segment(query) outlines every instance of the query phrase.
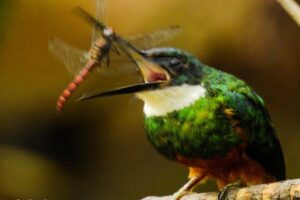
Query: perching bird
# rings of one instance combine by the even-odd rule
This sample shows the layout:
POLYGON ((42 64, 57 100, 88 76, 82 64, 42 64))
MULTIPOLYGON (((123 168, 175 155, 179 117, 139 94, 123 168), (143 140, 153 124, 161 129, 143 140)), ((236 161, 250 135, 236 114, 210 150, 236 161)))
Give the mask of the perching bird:
POLYGON ((207 179, 215 179, 219 190, 229 184, 240 181, 244 186, 271 182, 285 179, 285 165, 282 150, 263 100, 248 84, 234 76, 203 64, 194 56, 181 50, 173 48, 157 48, 139 52, 130 50, 131 55, 144 79, 144 83, 117 89, 112 91, 84 95, 81 99, 87 99, 95 97, 127 93, 135 93, 138 98, 144 101, 145 126, 148 139, 158 152, 167 158, 189 167, 189 180, 179 191, 174 194, 174 199, 179 199, 184 195, 188 193, 198 184, 207 179))

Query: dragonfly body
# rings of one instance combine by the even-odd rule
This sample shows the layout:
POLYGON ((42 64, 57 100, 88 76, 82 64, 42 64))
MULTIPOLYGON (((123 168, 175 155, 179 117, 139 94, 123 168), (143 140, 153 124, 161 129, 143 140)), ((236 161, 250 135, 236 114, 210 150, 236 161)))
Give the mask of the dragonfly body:
MULTIPOLYGON (((75 11, 88 22, 94 26, 92 38, 92 45, 89 52, 73 47, 65 43, 61 40, 57 38, 53 38, 49 42, 49 49, 51 53, 65 64, 67 68, 75 77, 61 94, 58 99, 56 108, 59 113, 62 111, 67 101, 76 90, 85 78, 86 79, 92 70, 98 67, 100 73, 105 75, 113 73, 113 70, 118 73, 127 71, 128 72, 137 71, 137 67, 132 67, 132 64, 128 65, 129 61, 134 64, 135 62, 128 51, 139 52, 139 51, 132 43, 137 45, 142 48, 151 47, 151 45, 155 44, 167 39, 174 37, 181 29, 177 26, 171 26, 151 33, 141 34, 125 39, 119 36, 109 27, 98 21, 81 8, 78 7, 75 11), (122 61, 117 68, 110 67, 110 54, 113 50, 117 55, 116 59, 122 61), (106 57, 108 68, 100 67, 100 64, 106 57), (123 57, 122 59, 121 53, 123 53, 123 57)), ((99 16, 102 14, 102 0, 97 0, 97 7, 100 11, 97 12, 99 16)))
POLYGON ((112 38, 114 34, 114 33, 112 29, 110 28, 106 28, 103 32, 103 37, 99 37, 93 44, 91 49, 90 50, 90 58, 86 64, 67 87, 63 91, 59 97, 57 101, 57 105, 56 108, 58 112, 62 111, 65 104, 70 97, 75 91, 78 87, 83 81, 99 63, 109 52, 111 48, 112 42, 111 36, 112 38))

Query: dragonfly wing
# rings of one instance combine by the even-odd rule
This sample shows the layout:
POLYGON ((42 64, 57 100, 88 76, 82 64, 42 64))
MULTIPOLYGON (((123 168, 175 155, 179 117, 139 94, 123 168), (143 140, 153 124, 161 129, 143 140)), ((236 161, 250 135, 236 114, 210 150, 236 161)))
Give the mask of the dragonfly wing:
POLYGON ((100 75, 109 76, 115 76, 127 74, 133 74, 137 72, 137 70, 135 64, 131 61, 124 55, 123 54, 119 55, 116 55, 116 53, 109 54, 111 61, 108 66, 105 60, 102 61, 101 66, 97 68, 97 72, 98 71, 100 75))
MULTIPOLYGON (((105 13, 107 6, 106 0, 96 0, 96 17, 97 21, 103 22, 105 21, 104 17, 105 19, 105 13)), ((95 27, 97 26, 93 26, 92 33, 92 39, 91 37, 92 43, 101 36, 101 31, 97 28, 95 27)))
MULTIPOLYGON (((156 31, 144 34, 140 34, 135 36, 133 36, 126 38, 127 41, 131 43, 135 46, 140 49, 147 49, 155 47, 160 43, 173 38, 182 30, 179 26, 168 26, 170 27, 163 28, 156 31)), ((112 75, 125 74, 137 72, 136 68, 134 64, 131 60, 129 60, 127 56, 124 52, 120 50, 120 55, 113 51, 111 51, 110 55, 112 59, 111 58, 112 61, 111 66, 107 67, 102 64, 103 66, 98 70, 104 75, 112 75)))
POLYGON ((147 49, 155 47, 159 44, 167 40, 169 40, 175 37, 181 30, 182 29, 178 26, 168 26, 170 27, 166 27, 153 32, 131 36, 126 38, 127 41, 133 44, 138 48, 143 49, 147 49))
MULTIPOLYGON (((71 74, 76 75, 79 73, 86 64, 89 59, 89 54, 88 52, 72 46, 57 38, 53 38, 49 40, 49 51, 53 54, 55 58, 63 63, 71 74)), ((107 67, 105 60, 101 61, 101 66, 97 67, 97 70, 100 75, 109 76, 129 74, 135 73, 136 71, 135 65, 128 59, 123 54, 119 55, 115 55, 115 52, 112 56, 112 60, 107 67)))
POLYGON ((88 52, 72 46, 67 44, 63 40, 56 38, 52 38, 51 40, 50 38, 48 45, 49 51, 53 54, 56 59, 64 63, 64 64, 69 72, 74 75, 78 74, 83 67, 84 67, 87 62, 89 58, 89 54, 88 52))

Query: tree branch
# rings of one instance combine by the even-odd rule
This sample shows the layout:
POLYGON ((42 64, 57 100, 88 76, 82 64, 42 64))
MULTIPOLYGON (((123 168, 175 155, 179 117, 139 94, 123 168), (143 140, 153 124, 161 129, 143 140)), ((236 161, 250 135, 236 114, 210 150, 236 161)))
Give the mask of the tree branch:
POLYGON ((285 10, 296 22, 300 27, 300 7, 295 0, 277 0, 278 2, 285 10))
MULTIPOLYGON (((231 200, 242 200, 246 199, 249 200, 253 199, 262 200, 278 199, 283 200, 295 200, 300 199, 300 179, 296 179, 292 180, 289 180, 278 182, 268 184, 256 185, 244 188, 236 189, 229 191, 228 195, 227 195, 226 199, 231 200)), ((195 193, 188 195, 184 196, 181 200, 217 200, 218 192, 212 192, 210 193, 201 193, 199 194, 195 193)), ((166 196, 164 197, 147 197, 141 200, 171 200, 172 196, 166 196)))

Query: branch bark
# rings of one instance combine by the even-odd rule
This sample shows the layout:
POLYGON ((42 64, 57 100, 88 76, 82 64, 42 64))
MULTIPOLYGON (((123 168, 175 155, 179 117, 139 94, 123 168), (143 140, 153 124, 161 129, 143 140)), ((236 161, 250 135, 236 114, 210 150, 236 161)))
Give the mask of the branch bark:
POLYGON ((296 22, 300 27, 300 7, 295 0, 277 0, 277 1, 285 10, 296 22))
MULTIPOLYGON (((300 179, 292 179, 294 180, 289 180, 278 182, 267 184, 258 185, 250 186, 245 188, 235 189, 228 192, 226 199, 231 200, 274 200, 272 199, 281 200, 300 200, 300 179)), ((200 194, 195 193, 182 197, 181 200, 217 200, 218 192, 213 192, 209 193, 198 193, 200 194)), ((171 200, 172 196, 166 196, 164 197, 147 197, 141 200, 171 200)))

